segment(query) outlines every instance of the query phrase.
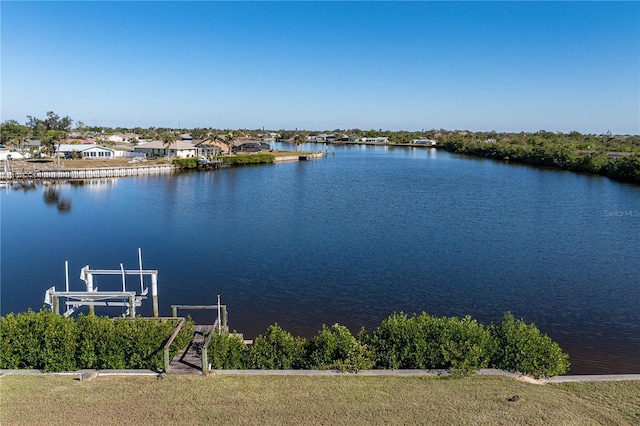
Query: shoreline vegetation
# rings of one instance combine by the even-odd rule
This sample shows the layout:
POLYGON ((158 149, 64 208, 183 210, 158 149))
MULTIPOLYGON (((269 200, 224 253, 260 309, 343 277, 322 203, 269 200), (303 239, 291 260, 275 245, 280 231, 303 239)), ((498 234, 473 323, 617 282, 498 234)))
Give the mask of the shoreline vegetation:
POLYGON ((622 136, 602 135, 583 135, 579 133, 561 134, 541 131, 532 134, 524 133, 520 134, 472 133, 466 132, 448 133, 438 137, 438 147, 453 153, 463 154, 509 162, 513 162, 601 175, 616 180, 640 185, 640 137, 631 135, 622 136))
MULTIPOLYGON (((295 337, 274 323, 248 345, 238 333, 214 332, 208 338, 209 368, 216 370, 334 370, 349 372, 368 370, 447 370, 457 376, 473 375, 481 369, 492 368, 545 378, 566 374, 569 368, 569 357, 549 336, 507 312, 500 323, 486 326, 469 317, 433 317, 424 312, 419 315, 392 314, 370 333, 363 328, 355 336, 347 327, 337 324, 330 327, 324 325, 312 338, 295 337)), ((36 369, 48 372, 60 372, 87 369, 145 369, 164 371, 162 349, 174 330, 176 319, 99 317, 81 315, 77 318, 61 316, 43 308, 38 312, 29 311, 0 317, 0 369, 36 369)), ((189 318, 171 347, 171 358, 190 344, 194 328, 189 318)))
MULTIPOLYGON (((499 140, 478 138, 477 134, 450 134, 437 137, 437 145, 431 146, 389 142, 384 143, 344 142, 334 143, 338 145, 362 144, 405 147, 410 146, 424 148, 440 149, 453 153, 500 161, 566 170, 574 172, 600 175, 618 181, 640 185, 640 137, 632 136, 612 142, 603 142, 586 137, 581 141, 564 138, 559 141, 547 136, 527 135, 521 138, 505 136, 499 140)), ((165 158, 151 159, 144 163, 130 163, 128 158, 121 159, 99 160, 67 159, 56 162, 52 160, 20 160, 11 162, 14 171, 30 172, 93 168, 98 169, 138 167, 146 167, 154 165, 173 165, 182 170, 193 170, 201 168, 197 158, 165 158)), ((218 164, 222 167, 276 163, 283 160, 297 160, 300 156, 318 154, 314 152, 279 151, 275 152, 264 151, 259 153, 227 155, 218 157, 218 164)))
MULTIPOLYGON (((405 131, 342 129, 320 132, 305 130, 225 129, 203 128, 133 128, 90 126, 78 121, 73 127, 74 120, 67 116, 63 117, 49 110, 45 119, 27 115, 28 122, 24 125, 15 120, 0 122, 0 152, 2 159, 15 152, 17 158, 48 157, 38 160, 4 161, 5 172, 9 168, 38 170, 43 168, 136 167, 139 163, 130 164, 127 158, 93 159, 77 160, 62 160, 60 145, 99 145, 110 150, 136 151, 142 148, 146 142, 155 142, 154 149, 142 151, 153 158, 141 159, 156 164, 170 164, 176 159, 180 168, 198 169, 198 158, 205 163, 220 165, 260 164, 277 162, 277 157, 303 155, 298 150, 299 146, 308 143, 330 144, 357 144, 395 146, 433 147, 455 153, 499 160, 601 175, 619 181, 640 184, 640 135, 585 134, 575 131, 565 133, 542 130, 534 132, 509 132, 432 129, 419 131, 405 131), (199 153, 184 160, 177 159, 178 142, 186 143, 199 153), (265 151, 269 142, 285 142, 295 146, 295 152, 265 151)), ((82 157, 78 150, 71 150, 69 157, 82 157)))

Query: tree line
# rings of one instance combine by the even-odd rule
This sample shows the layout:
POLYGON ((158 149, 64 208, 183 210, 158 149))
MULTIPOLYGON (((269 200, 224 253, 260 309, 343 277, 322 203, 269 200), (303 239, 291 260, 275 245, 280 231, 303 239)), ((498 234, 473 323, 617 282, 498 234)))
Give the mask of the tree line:
POLYGON ((463 132, 450 132, 439 135, 437 140, 440 147, 451 152, 489 158, 498 160, 531 164, 602 175, 617 180, 640 184, 640 136, 584 135, 577 132, 562 134, 541 131, 531 134, 526 133, 516 134, 482 134, 463 132))
MULTIPOLYGON (((457 131, 438 129, 415 131, 392 131, 380 129, 363 130, 356 129, 336 129, 322 132, 348 136, 354 139, 361 137, 387 137, 390 144, 408 144, 413 139, 427 138, 437 141, 439 147, 455 153, 486 157, 504 161, 519 162, 603 175, 613 179, 639 184, 640 180, 640 135, 612 135, 609 131, 600 135, 582 133, 575 131, 567 133, 545 131, 512 133, 457 131)), ((48 111, 44 120, 30 115, 24 125, 15 120, 8 120, 0 124, 0 144, 17 146, 29 139, 39 139, 47 154, 55 152, 55 145, 63 142, 69 137, 74 120, 67 116, 62 117, 52 111, 48 111)), ((150 139, 161 140, 169 146, 180 133, 190 133, 195 140, 220 137, 227 139, 240 135, 244 137, 257 138, 273 130, 251 129, 180 128, 134 128, 87 126, 81 122, 77 122, 74 131, 82 136, 92 136, 116 133, 133 133, 140 139, 150 139)), ((304 143, 307 136, 317 133, 307 130, 289 130, 281 129, 275 131, 283 139, 294 141, 298 144, 304 143)))

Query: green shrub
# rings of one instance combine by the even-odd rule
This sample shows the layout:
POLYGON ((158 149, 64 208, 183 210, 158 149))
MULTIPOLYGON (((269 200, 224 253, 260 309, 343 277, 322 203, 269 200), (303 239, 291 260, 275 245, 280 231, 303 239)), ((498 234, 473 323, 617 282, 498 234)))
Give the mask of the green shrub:
POLYGON ((623 157, 611 162, 608 169, 608 175, 616 179, 629 182, 640 183, 640 154, 636 154, 631 156, 623 157))
POLYGON ((240 336, 234 333, 221 333, 213 332, 216 333, 212 336, 207 349, 208 359, 212 369, 244 369, 248 368, 247 354, 249 350, 240 336))
POLYGON ((16 346, 16 337, 18 334, 18 322, 15 315, 13 313, 9 313, 6 317, 0 317, 0 368, 5 369, 16 369, 20 368, 21 358, 21 353, 16 346))
POLYGON ((487 367, 489 365, 491 354, 493 353, 492 346, 493 341, 490 334, 487 329, 469 316, 465 316, 464 318, 460 319, 456 317, 448 318, 443 318, 444 327, 439 339, 442 358, 447 368, 458 374, 468 374, 487 367))
POLYGON ((240 155, 222 157, 223 164, 234 165, 261 164, 270 163, 275 163, 275 156, 271 154, 261 153, 263 154, 238 154, 240 155))
POLYGON ((342 371, 353 371, 355 372, 372 368, 374 364, 372 354, 366 345, 354 337, 347 328, 338 324, 334 324, 330 329, 324 325, 317 335, 308 341, 305 346, 306 356, 306 367, 312 369, 336 369, 342 371))
POLYGON ((74 320, 60 316, 46 310, 38 312, 29 311, 15 315, 11 313, 5 317, 0 317, 0 368, 14 369, 18 368, 29 369, 41 369, 47 371, 63 371, 76 369, 75 352, 76 329, 74 320))
POLYGON ((304 339, 292 336, 289 332, 285 331, 276 324, 269 327, 264 335, 259 335, 254 341, 250 349, 250 368, 261 369, 293 369, 302 367, 304 355, 304 339))
POLYGON ((435 318, 423 312, 420 316, 413 315, 410 319, 405 313, 395 313, 385 319, 373 333, 371 344, 375 354, 376 366, 380 368, 403 369, 422 369, 447 368, 440 346, 440 342, 443 331, 443 319, 435 318))
POLYGON ((172 160, 172 164, 184 169, 196 169, 198 166, 198 159, 196 158, 191 157, 189 158, 176 158, 172 160))
POLYGON ((460 319, 456 317, 449 318, 445 317, 439 318, 433 317, 423 312, 419 315, 408 316, 403 313, 395 313, 383 321, 371 336, 371 346, 375 353, 376 367, 398 369, 449 369, 458 374, 468 374, 489 365, 493 341, 487 329, 469 316, 460 319))
POLYGON ((541 333, 534 324, 526 324, 523 319, 516 320, 511 313, 507 311, 504 315, 501 325, 490 326, 490 332, 495 342, 495 350, 492 363, 494 367, 511 371, 516 371, 527 374, 532 374, 538 377, 550 377, 566 373, 570 365, 568 355, 564 353, 558 344, 552 341, 550 337, 541 333))
MULTIPOLYGON (((163 356, 162 349, 175 328, 177 321, 150 320, 141 318, 131 319, 120 318, 112 320, 107 317, 100 317, 80 315, 77 319, 64 317, 45 310, 36 313, 30 310, 25 313, 0 317, 0 368, 15 369, 19 368, 52 371, 71 371, 79 368, 114 369, 130 368, 159 369, 163 367, 163 356)), ((171 346, 170 355, 172 356, 188 344, 193 334, 193 322, 188 320, 171 346)))
POLYGON ((76 356, 79 364, 83 368, 106 369, 121 369, 125 368, 125 362, 124 347, 119 340, 115 330, 115 323, 107 317, 99 317, 92 315, 81 315, 77 318, 78 335, 76 356))

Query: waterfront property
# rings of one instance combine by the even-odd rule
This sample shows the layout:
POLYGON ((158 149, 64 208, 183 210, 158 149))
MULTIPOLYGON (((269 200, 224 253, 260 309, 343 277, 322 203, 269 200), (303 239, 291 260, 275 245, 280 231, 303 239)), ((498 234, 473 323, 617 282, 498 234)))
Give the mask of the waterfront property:
POLYGON ((356 142, 366 143, 365 144, 369 143, 376 144, 384 144, 388 143, 388 137, 365 137, 360 139, 356 142))
POLYGON ((111 159, 117 156, 117 151, 108 147, 92 144, 60 144, 57 148, 58 155, 68 158, 77 155, 83 158, 88 158, 111 159))
POLYGON ((192 142, 197 149, 197 156, 207 158, 220 155, 229 151, 229 146, 225 143, 218 140, 210 139, 204 140, 196 140, 192 142))
POLYGON ((409 142, 412 144, 420 145, 433 146, 434 146, 438 143, 434 140, 430 139, 413 139, 409 142))
MULTIPOLYGON (((255 337, 275 322, 295 335, 311 337, 323 324, 343 323, 356 333, 363 326, 370 330, 391 312, 426 312, 436 316, 460 316, 468 314, 485 324, 498 321, 506 310, 533 323, 571 355, 571 374, 637 373, 640 338, 637 323, 637 301, 640 297, 637 239, 640 223, 637 216, 607 214, 612 211, 636 212, 640 205, 640 188, 598 176, 486 160, 418 146, 396 147, 347 144, 336 146, 335 154, 312 162, 287 162, 265 167, 236 167, 208 172, 159 175, 152 178, 107 180, 101 185, 55 182, 59 197, 72 202, 71 214, 58 213, 49 195, 51 186, 23 182, 7 185, 0 193, 2 209, 2 314, 42 306, 42 287, 67 259, 83 263, 71 265, 74 271, 86 264, 136 263, 136 257, 122 258, 141 245, 152 262, 145 266, 162 270, 160 315, 169 315, 171 301, 197 305, 222 293, 232 310, 232 324, 248 338, 255 337)), ((312 151, 318 146, 311 144, 301 149, 312 151)), ((137 312, 150 316, 143 305, 137 312)))
POLYGON ((260 152, 263 150, 269 150, 270 148, 269 144, 260 140, 252 139, 239 139, 233 141, 232 153, 251 153, 260 152))
POLYGON ((157 140, 144 143, 142 143, 134 147, 134 152, 143 153, 150 157, 159 156, 165 157, 165 156, 182 158, 195 157, 198 153, 198 148, 188 141, 177 140, 169 145, 166 144, 162 141, 157 140))

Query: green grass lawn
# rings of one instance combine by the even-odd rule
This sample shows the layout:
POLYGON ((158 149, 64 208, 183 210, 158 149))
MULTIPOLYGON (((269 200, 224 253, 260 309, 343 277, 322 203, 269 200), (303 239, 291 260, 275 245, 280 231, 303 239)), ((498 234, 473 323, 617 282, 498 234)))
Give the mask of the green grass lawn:
POLYGON ((435 378, 431 377, 297 376, 167 376, 162 380, 148 376, 124 377, 103 376, 89 381, 76 381, 73 376, 36 375, 32 376, 5 376, 0 379, 0 422, 3 426, 37 424, 187 424, 349 424, 456 424, 517 425, 600 424, 609 425, 640 424, 640 381, 625 382, 573 383, 537 385, 502 377, 435 378), (520 398, 515 402, 508 401, 515 394, 520 398))

